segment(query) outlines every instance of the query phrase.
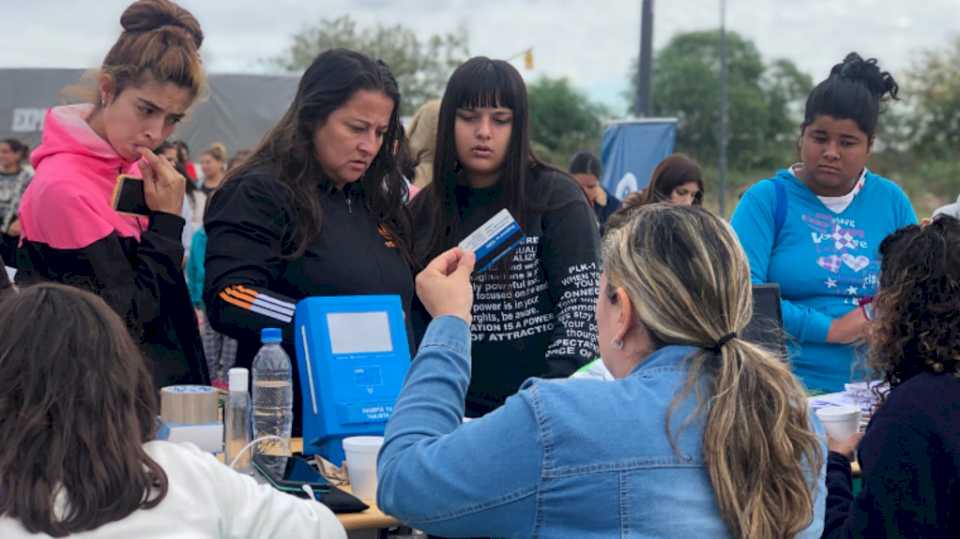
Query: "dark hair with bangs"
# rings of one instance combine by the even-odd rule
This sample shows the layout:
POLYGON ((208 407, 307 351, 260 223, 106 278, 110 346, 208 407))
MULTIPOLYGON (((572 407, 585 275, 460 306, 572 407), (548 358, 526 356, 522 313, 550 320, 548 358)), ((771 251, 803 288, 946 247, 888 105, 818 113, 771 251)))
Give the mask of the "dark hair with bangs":
POLYGON ((249 157, 228 173, 224 181, 250 173, 256 169, 268 171, 277 177, 279 186, 287 191, 297 211, 297 219, 295 232, 296 246, 289 258, 300 257, 321 230, 322 211, 318 194, 320 189, 333 189, 333 184, 327 177, 315 156, 314 131, 360 90, 381 92, 394 102, 394 107, 380 148, 369 167, 359 181, 366 204, 371 212, 392 236, 405 260, 412 265, 410 240, 412 233, 409 213, 404 203, 408 195, 407 185, 400 172, 394 150, 396 143, 401 138, 400 107, 401 97, 398 85, 388 66, 359 52, 345 49, 332 49, 318 55, 302 77, 294 100, 277 125, 270 130, 249 157))
POLYGON ((58 537, 94 530, 107 523, 119 521, 138 510, 155 508, 168 494, 168 478, 161 466, 142 447, 155 437, 159 407, 156 390, 146 362, 120 317, 96 294, 58 284, 44 283, 0 296, 0 368, 4 374, 0 379, 0 504, 0 517, 15 519, 29 532, 58 537), (62 494, 67 502, 65 511, 56 510, 62 494))
POLYGON ((893 99, 898 99, 899 86, 890 73, 879 69, 877 59, 873 58, 865 60, 854 51, 847 55, 842 63, 834 65, 828 78, 817 85, 810 93, 806 102, 803 129, 813 123, 818 116, 828 116, 838 119, 852 119, 872 142, 875 134, 881 103, 887 96, 893 99))
MULTIPOLYGON (((532 206, 526 192, 529 175, 541 169, 551 169, 533 154, 529 140, 529 110, 526 86, 519 72, 509 62, 483 57, 474 57, 459 66, 449 80, 440 106, 433 171, 433 180, 413 201, 411 206, 416 222, 425 226, 423 238, 418 241, 415 252, 418 263, 423 265, 449 247, 459 232, 460 219, 455 187, 465 183, 456 150, 455 127, 457 109, 465 108, 498 107, 509 108, 513 114, 512 132, 498 182, 501 200, 521 227, 525 227, 525 216, 532 206)), ((510 264, 507 260, 500 265, 510 264)))

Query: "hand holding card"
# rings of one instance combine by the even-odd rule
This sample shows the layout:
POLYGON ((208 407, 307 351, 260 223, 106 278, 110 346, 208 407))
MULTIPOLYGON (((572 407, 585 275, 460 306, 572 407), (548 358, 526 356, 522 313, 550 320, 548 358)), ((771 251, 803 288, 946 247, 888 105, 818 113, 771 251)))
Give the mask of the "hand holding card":
POLYGON ((469 324, 472 320, 472 312, 473 296, 470 276, 474 266, 474 257, 472 252, 457 248, 453 248, 436 257, 428 265, 416 278, 416 288, 418 297, 433 318, 449 315, 459 317, 469 324))
POLYGON ((475 272, 480 273, 487 269, 518 246, 524 238, 522 229, 507 209, 503 209, 458 244, 461 249, 474 252, 476 257, 475 272))

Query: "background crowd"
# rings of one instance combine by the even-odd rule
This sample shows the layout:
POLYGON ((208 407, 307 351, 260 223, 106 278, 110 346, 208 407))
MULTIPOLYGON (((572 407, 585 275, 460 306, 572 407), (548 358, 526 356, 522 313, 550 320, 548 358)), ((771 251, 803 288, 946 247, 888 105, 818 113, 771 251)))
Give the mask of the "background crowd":
POLYGON ((265 327, 279 327, 292 358, 294 305, 312 295, 396 294, 401 298, 414 362, 387 429, 379 463, 379 506, 412 526, 447 536, 607 537, 628 529, 652 536, 819 537, 954 537, 960 529, 960 404, 957 324, 960 224, 949 207, 921 226, 903 189, 869 167, 884 104, 898 98, 899 84, 876 60, 849 53, 808 93, 796 159, 745 190, 730 223, 702 207, 710 181, 693 156, 675 153, 658 164, 644 190, 621 201, 600 186, 601 162, 580 150, 562 171, 539 158, 531 142, 528 90, 519 72, 508 62, 475 56, 456 67, 439 102, 425 103, 407 129, 400 118, 403 91, 387 64, 356 51, 333 48, 313 58, 287 111, 256 147, 233 153, 218 143, 200 152, 199 173, 185 143, 167 140, 205 87, 201 26, 191 14, 169 0, 138 0, 122 14, 123 32, 104 59, 88 103, 50 108, 41 144, 30 153, 16 140, 0 141, 0 214, 4 262, 16 266, 15 286, 0 279, 0 367, 11 374, 0 383, 0 446, 0 536, 86 534, 120 537, 153 527, 214 537, 302 533, 338 538, 344 533, 327 508, 255 485, 196 450, 156 441, 156 388, 181 383, 219 384, 232 365, 249 367, 265 327), (808 394, 836 390, 864 376, 882 380, 880 405, 864 435, 830 440, 807 406, 808 394), (753 315, 752 284, 778 283, 789 355, 786 359, 742 337, 753 315), (525 233, 517 248, 484 272, 458 243, 504 208, 525 233), (121 214, 110 205, 118 172, 143 178, 146 215, 121 214), (612 380, 562 381, 599 357, 612 380), (850 460, 858 446, 864 484, 853 494, 850 460))

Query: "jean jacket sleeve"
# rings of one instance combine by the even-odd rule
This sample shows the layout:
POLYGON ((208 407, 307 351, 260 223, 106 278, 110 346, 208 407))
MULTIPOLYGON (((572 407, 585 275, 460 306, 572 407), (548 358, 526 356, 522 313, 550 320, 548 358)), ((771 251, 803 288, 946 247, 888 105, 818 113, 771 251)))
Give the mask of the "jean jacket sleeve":
POLYGON ((530 536, 533 530, 543 451, 533 410, 522 396, 510 397, 504 406, 481 418, 462 424, 465 397, 470 379, 470 331, 465 321, 454 317, 441 317, 430 324, 409 372, 385 434, 385 442, 379 457, 378 503, 383 510, 412 526, 438 535, 530 536))

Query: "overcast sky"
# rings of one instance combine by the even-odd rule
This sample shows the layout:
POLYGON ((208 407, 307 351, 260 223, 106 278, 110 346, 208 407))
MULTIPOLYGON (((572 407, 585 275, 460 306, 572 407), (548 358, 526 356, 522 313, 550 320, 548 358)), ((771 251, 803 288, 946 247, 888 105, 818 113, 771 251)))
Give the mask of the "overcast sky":
MULTIPOLYGON (((198 17, 207 37, 202 49, 212 72, 263 72, 260 60, 280 54, 290 42, 290 36, 311 21, 348 14, 361 24, 404 24, 425 36, 454 31, 462 24, 469 29, 471 54, 505 58, 533 46, 536 68, 523 74, 530 81, 541 75, 566 76, 591 97, 621 111, 627 103, 621 96, 628 83, 628 68, 638 49, 640 0, 605 0, 583 1, 546 0, 184 0, 180 2, 198 17)), ((881 65, 895 74, 910 66, 920 50, 943 47, 960 32, 956 23, 960 0, 728 0, 727 27, 753 39, 766 59, 788 57, 819 81, 850 49, 881 59, 881 65)), ((130 0, 2 0, 3 26, 0 36, 0 67, 92 67, 98 64, 120 31, 119 16, 130 0)), ((718 27, 720 0, 660 0, 655 3, 655 47, 660 48, 677 32, 718 27)))

